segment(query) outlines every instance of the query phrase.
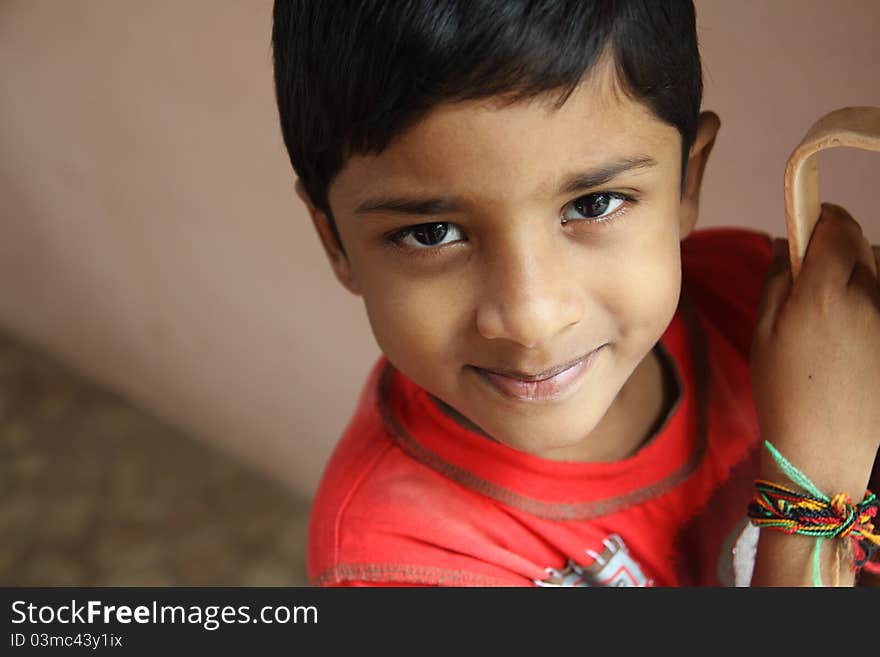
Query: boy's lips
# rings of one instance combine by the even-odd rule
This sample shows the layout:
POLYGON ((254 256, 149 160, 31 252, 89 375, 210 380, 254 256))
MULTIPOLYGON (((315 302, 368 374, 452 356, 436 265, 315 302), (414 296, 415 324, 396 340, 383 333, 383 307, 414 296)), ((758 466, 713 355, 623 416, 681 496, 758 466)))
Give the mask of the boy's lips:
POLYGON ((501 368, 484 368, 472 366, 481 378, 506 397, 524 401, 554 399, 569 391, 590 367, 602 346, 574 360, 537 373, 531 373, 501 368))

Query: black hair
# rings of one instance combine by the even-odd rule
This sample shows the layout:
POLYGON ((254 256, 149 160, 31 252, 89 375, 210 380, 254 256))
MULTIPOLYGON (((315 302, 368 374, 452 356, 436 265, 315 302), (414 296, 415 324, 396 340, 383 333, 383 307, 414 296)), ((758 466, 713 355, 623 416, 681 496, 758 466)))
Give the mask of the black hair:
POLYGON ((329 185, 352 154, 379 154, 400 134, 440 103, 493 98, 511 103, 556 93, 556 107, 561 106, 606 50, 612 56, 618 81, 624 92, 647 106, 658 118, 678 129, 682 138, 682 172, 696 131, 703 86, 692 0, 274 0, 272 37, 276 97, 284 141, 295 171, 315 206, 329 216, 332 229, 336 230, 327 195, 329 185))

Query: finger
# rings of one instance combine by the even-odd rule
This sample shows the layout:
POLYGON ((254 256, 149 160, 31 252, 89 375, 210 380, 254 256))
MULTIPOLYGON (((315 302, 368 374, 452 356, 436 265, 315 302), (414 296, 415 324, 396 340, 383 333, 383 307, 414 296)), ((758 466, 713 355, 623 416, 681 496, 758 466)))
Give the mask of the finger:
POLYGON ((873 301, 876 308, 880 311, 880 279, 878 279, 878 271, 880 271, 880 246, 871 247, 865 239, 864 249, 860 259, 856 262, 847 287, 852 290, 859 289, 869 296, 873 301))
POLYGON ((872 248, 866 239, 863 236, 861 242, 857 259, 854 265, 848 282, 848 286, 853 286, 854 284, 867 285, 869 289, 876 287, 877 283, 877 264, 875 255, 872 248))
POLYGON ((860 225, 840 206, 825 203, 809 241, 798 281, 799 284, 814 289, 818 286, 829 286, 838 288, 847 286, 855 264, 862 253, 862 245, 863 237, 860 225))
POLYGON ((763 336, 769 336, 774 331, 779 312, 787 297, 792 285, 792 279, 787 240, 778 239, 773 242, 773 254, 770 266, 767 272, 759 304, 755 332, 763 336))
MULTIPOLYGON (((874 302, 874 307, 880 310, 880 288, 875 271, 859 260, 855 265, 848 284, 848 289, 852 291, 858 291, 868 296, 874 302)), ((872 265, 874 264, 872 257, 872 265)))
POLYGON ((848 290, 860 290, 873 300, 875 308, 880 309, 880 282, 878 282, 878 255, 880 255, 879 247, 872 247, 863 236, 858 260, 854 264, 853 270, 848 281, 848 290))
POLYGON ((858 269, 863 269, 870 274, 872 278, 876 279, 877 273, 877 264, 874 252, 866 237, 862 234, 859 246, 856 263, 854 263, 854 271, 858 269))

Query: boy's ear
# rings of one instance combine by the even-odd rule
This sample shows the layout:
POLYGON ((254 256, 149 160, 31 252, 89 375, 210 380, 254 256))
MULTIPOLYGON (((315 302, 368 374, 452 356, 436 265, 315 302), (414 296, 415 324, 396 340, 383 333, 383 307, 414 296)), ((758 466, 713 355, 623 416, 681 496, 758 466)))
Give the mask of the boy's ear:
POLYGON ((336 276, 340 283, 353 294, 360 295, 361 290, 354 278, 349 260, 326 214, 315 207, 300 179, 297 179, 295 186, 296 193, 305 205, 308 211, 326 254, 336 276))
POLYGON ((697 222, 699 210, 699 199, 704 170, 715 141, 720 125, 720 119, 714 112, 704 111, 699 116, 697 131, 694 142, 691 148, 685 174, 685 179, 681 201, 681 224, 680 228, 681 238, 687 236, 693 229, 697 222))

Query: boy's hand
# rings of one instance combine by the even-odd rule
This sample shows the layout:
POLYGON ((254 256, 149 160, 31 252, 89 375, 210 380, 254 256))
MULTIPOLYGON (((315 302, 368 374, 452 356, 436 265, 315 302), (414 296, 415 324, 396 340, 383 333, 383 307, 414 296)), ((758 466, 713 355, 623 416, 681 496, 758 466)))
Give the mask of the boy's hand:
MULTIPOLYGON (((771 442, 827 496, 846 491, 856 503, 862 499, 880 443, 880 284, 877 277, 880 249, 873 250, 862 234, 861 227, 840 207, 824 204, 820 218, 813 231, 798 280, 792 284, 786 240, 774 242, 774 260, 767 275, 751 350, 751 376, 754 400, 763 437, 771 442)), ((789 485, 765 458, 762 476, 789 485)))

